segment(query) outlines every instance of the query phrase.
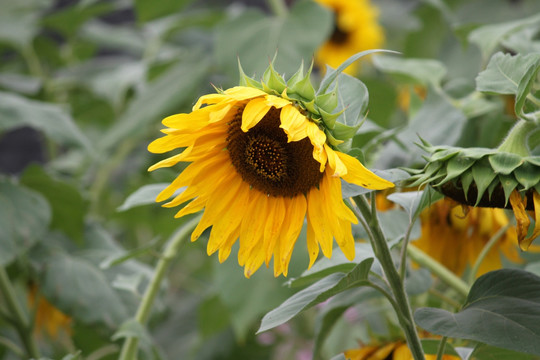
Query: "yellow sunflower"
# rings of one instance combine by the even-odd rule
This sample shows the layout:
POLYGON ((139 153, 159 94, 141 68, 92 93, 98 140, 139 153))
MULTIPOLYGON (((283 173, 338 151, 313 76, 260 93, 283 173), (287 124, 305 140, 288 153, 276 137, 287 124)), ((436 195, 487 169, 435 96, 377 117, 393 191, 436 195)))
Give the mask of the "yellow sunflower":
MULTIPOLYGON (((316 0, 318 3, 331 9, 335 13, 334 29, 330 38, 321 46, 316 55, 316 61, 322 69, 327 64, 334 68, 336 68, 352 55, 362 51, 381 47, 384 41, 384 35, 383 28, 377 23, 378 13, 377 8, 372 5, 369 0, 316 0)), ((350 75, 355 75, 358 70, 358 64, 356 61, 344 71, 350 75)))
MULTIPOLYGON (((370 345, 355 349, 346 350, 344 354, 347 360, 412 360, 414 359, 410 351, 405 342, 398 341, 380 345, 370 345)), ((459 357, 445 354, 442 358, 444 360, 459 360, 459 357)), ((436 360, 436 355, 425 354, 425 360, 436 360)))
MULTIPOLYGON (((493 208, 467 207, 464 213, 464 206, 448 198, 444 198, 423 211, 420 216, 421 222, 421 236, 414 244, 456 274, 461 276, 467 267, 473 265, 486 244, 500 229, 509 224, 509 220, 503 209, 493 208)), ((479 276, 487 272, 502 268, 501 253, 510 260, 517 263, 521 262, 518 249, 515 228, 509 227, 499 239, 496 245, 492 247, 482 262, 476 275, 479 276)))
POLYGON ((331 147, 322 121, 316 122, 300 103, 287 96, 287 89, 272 94, 254 87, 238 86, 216 93, 203 96, 195 104, 191 113, 174 115, 163 119, 165 136, 152 142, 147 149, 154 153, 163 153, 178 149, 183 151, 152 166, 148 170, 172 166, 181 161, 192 163, 156 198, 158 202, 168 199, 182 186, 187 189, 162 206, 173 207, 191 201, 175 215, 181 217, 204 209, 204 213, 191 238, 196 241, 204 230, 212 226, 207 248, 209 255, 219 250, 219 262, 226 260, 235 241, 239 238, 238 263, 244 267, 245 276, 249 277, 265 262, 267 266, 274 256, 274 275, 287 274, 289 261, 297 238, 307 216, 307 245, 311 266, 318 256, 320 246, 324 255, 330 257, 332 253, 333 237, 348 259, 354 259, 354 242, 351 232, 351 224, 357 221, 353 213, 342 200, 340 179, 371 189, 381 189, 392 187, 392 183, 377 176, 367 169, 356 159, 331 147))
POLYGON ((51 339, 57 339, 61 333, 71 335, 71 330, 72 318, 62 312, 46 300, 43 296, 39 296, 37 286, 33 285, 29 285, 28 300, 29 306, 34 309, 35 317, 34 330, 37 336, 41 337, 46 334, 51 339))

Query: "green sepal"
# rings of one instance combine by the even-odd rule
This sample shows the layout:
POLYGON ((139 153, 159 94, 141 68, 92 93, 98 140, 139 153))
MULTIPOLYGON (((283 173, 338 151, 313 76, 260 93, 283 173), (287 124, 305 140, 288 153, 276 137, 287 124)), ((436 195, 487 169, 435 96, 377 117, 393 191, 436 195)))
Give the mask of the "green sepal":
POLYGON ((329 113, 324 110, 320 108, 319 109, 319 113, 320 113, 323 120, 323 121, 328 128, 332 130, 335 129, 337 119, 338 119, 345 110, 344 109, 337 113, 333 114, 329 113))
POLYGON ((493 154, 497 152, 497 150, 484 148, 465 148, 467 149, 462 149, 462 154, 473 159, 480 159, 487 155, 489 155, 493 154))
POLYGON ((248 87, 257 88, 262 90, 263 87, 261 83, 253 79, 246 75, 241 65, 240 60, 239 58, 238 61, 238 68, 240 77, 239 81, 239 85, 248 87))
POLYGON ((448 181, 457 177, 472 166, 475 162, 475 160, 468 157, 463 156, 459 155, 461 156, 456 156, 449 159, 446 163, 446 177, 438 184, 433 186, 438 186, 448 181))
POLYGON ((266 70, 263 75, 263 90, 270 93, 275 92, 280 95, 287 88, 287 84, 283 78, 280 74, 276 72, 273 66, 273 62, 271 62, 269 66, 266 70))
POLYGON ((527 162, 536 166, 540 167, 540 156, 531 156, 526 158, 525 157, 526 162, 527 162))
POLYGON ((500 179, 496 179, 499 181, 492 181, 488 187, 487 191, 488 193, 488 199, 491 200, 492 194, 496 187, 500 185, 500 179))
POLYGON ((298 81, 293 84, 294 85, 289 85, 289 92, 298 94, 303 98, 309 101, 313 100, 315 97, 315 90, 312 84, 310 79, 311 73, 313 66, 313 62, 310 67, 305 76, 298 81))
POLYGON ((472 168, 472 175, 475 183, 477 187, 477 197, 476 201, 475 206, 479 203, 485 191, 491 183, 496 176, 496 174, 491 167, 489 163, 486 159, 482 159, 477 161, 472 168))
POLYGON ((508 175, 499 175, 499 180, 504 192, 505 196, 505 207, 507 204, 510 196, 518 184, 518 182, 515 178, 514 176, 508 175))
POLYGON ((343 143, 344 143, 344 141, 337 139, 336 139, 330 131, 326 130, 325 133, 327 137, 327 140, 330 145, 334 147, 336 147, 343 143))
POLYGON ((302 61, 300 66, 296 73, 287 81, 287 87, 290 88, 294 86, 296 84, 303 78, 304 66, 304 62, 302 61))
POLYGON ((502 152, 497 152, 489 156, 488 158, 492 168, 496 173, 507 175, 511 174, 515 169, 521 165, 524 161, 522 157, 518 155, 512 153, 502 152))
POLYGON ((412 183, 409 185, 412 187, 418 186, 426 181, 432 181, 431 176, 435 174, 442 167, 443 163, 439 162, 431 162, 426 165, 424 172, 412 183))
POLYGON ((349 126, 336 121, 334 125, 335 125, 332 132, 335 138, 338 139, 343 140, 347 140, 351 138, 355 135, 359 128, 361 124, 359 124, 355 126, 349 126))
POLYGON ((468 170, 462 174, 460 178, 461 182, 461 184, 464 194, 466 200, 468 201, 468 194, 470 186, 472 183, 474 179, 473 180, 472 170, 468 170))
POLYGON ((527 190, 532 187, 536 186, 540 181, 540 167, 533 164, 529 162, 525 162, 522 166, 518 167, 514 172, 514 174, 518 182, 524 187, 522 190, 527 190))
POLYGON ((337 86, 335 86, 333 90, 329 92, 319 95, 316 96, 315 100, 315 104, 321 109, 328 113, 331 113, 338 105, 337 86))
POLYGON ((314 100, 310 100, 312 101, 300 101, 300 102, 311 114, 319 117, 320 119, 320 115, 318 113, 318 109, 316 108, 314 100))
POLYGON ((445 161, 450 159, 460 153, 460 149, 458 148, 448 148, 450 149, 445 149, 438 151, 434 152, 429 159, 431 160, 429 161, 445 161))

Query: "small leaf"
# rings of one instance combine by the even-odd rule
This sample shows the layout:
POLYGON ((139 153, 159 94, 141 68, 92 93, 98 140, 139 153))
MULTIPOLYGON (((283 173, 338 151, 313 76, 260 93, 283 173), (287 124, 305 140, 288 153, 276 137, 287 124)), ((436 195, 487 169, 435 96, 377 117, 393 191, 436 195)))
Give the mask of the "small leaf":
POLYGON ((138 206, 152 204, 156 203, 156 198, 159 193, 169 185, 169 183, 157 183, 155 184, 145 185, 138 189, 127 197, 123 204, 117 208, 117 211, 125 211, 138 206))
POLYGON ((434 334, 461 339, 467 339, 484 343, 489 345, 531 354, 540 355, 540 291, 540 277, 525 271, 516 269, 505 269, 490 272, 480 277, 473 285, 462 310, 455 314, 436 308, 423 308, 416 310, 415 319, 418 325, 434 334))
POLYGON ((431 59, 419 59, 405 58, 386 56, 375 56, 373 60, 374 65, 381 71, 393 74, 397 74, 408 79, 425 86, 431 85, 438 87, 447 72, 445 66, 439 61, 431 59))
POLYGON ((271 329, 288 321, 302 311, 311 307, 329 298, 334 295, 351 288, 367 284, 367 277, 370 269, 373 262, 373 258, 368 258, 360 263, 350 272, 346 274, 342 273, 335 273, 328 276, 292 296, 275 309, 266 314, 262 320, 258 333, 271 329))

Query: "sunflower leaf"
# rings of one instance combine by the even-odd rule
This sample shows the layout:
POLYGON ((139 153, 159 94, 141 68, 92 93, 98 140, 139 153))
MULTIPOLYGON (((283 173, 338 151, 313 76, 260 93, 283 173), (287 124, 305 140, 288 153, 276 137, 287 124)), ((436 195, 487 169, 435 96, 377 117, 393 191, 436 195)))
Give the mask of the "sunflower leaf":
POLYGON ((266 314, 263 318, 260 327, 256 333, 260 333, 273 328, 284 323, 292 318, 302 311, 307 309, 345 290, 368 284, 368 274, 374 259, 369 258, 364 260, 357 265, 348 274, 340 273, 334 273, 324 278, 295 294, 284 302, 278 307, 266 314))
POLYGON ((408 80, 425 86, 431 85, 437 87, 439 86, 447 71, 445 66, 439 61, 431 59, 415 59, 386 56, 374 56, 373 63, 379 70, 404 77, 408 80))
POLYGON ((540 277, 523 270, 513 269, 504 269, 484 274, 473 285, 462 310, 454 314, 441 309, 431 308, 421 308, 416 311, 415 318, 417 324, 426 330, 434 334, 455 338, 472 340, 494 346, 531 354, 540 355, 540 329, 537 325, 540 321, 540 277))

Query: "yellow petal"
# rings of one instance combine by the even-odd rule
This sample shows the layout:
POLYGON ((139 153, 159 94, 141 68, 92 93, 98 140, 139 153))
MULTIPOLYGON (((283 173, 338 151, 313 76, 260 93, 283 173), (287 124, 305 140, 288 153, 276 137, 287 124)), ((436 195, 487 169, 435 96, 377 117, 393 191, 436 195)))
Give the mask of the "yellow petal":
POLYGON ((267 206, 268 206, 267 195, 255 189, 250 189, 249 205, 244 217, 242 220, 240 236, 240 247, 238 255, 239 263, 242 266, 246 264, 253 247, 258 246, 262 246, 261 242, 265 223, 265 218, 267 206))
POLYGON ((535 191, 534 190, 533 195, 534 211, 535 223, 532 235, 529 237, 525 239, 520 243, 520 247, 524 250, 527 250, 533 241, 539 236, 540 236, 540 194, 535 191))
POLYGON ((263 242, 265 250, 265 262, 267 267, 274 252, 274 248, 279 237, 281 228, 285 217, 285 203, 282 197, 268 197, 269 205, 267 215, 266 224, 264 229, 263 242))
POLYGON ((220 263, 223 263, 229 256, 231 252, 231 249, 234 244, 238 238, 239 236, 240 230, 239 226, 231 232, 228 237, 223 243, 219 250, 219 253, 218 258, 220 263))
POLYGON ((343 177, 344 176, 348 173, 348 169, 347 168, 343 162, 337 154, 338 153, 331 148, 331 147, 326 144, 324 144, 324 148, 327 154, 328 158, 328 163, 330 167, 330 168, 334 170, 333 176, 339 177, 343 177))
POLYGON ((330 258, 332 254, 332 249, 333 237, 323 209, 324 204, 321 192, 316 188, 312 188, 308 194, 308 219, 314 231, 317 240, 323 253, 326 257, 330 258))
POLYGON ((308 269, 310 269, 316 260, 318 256, 319 252, 319 246, 315 236, 315 233, 312 226, 310 222, 308 220, 307 225, 307 247, 309 255, 310 260, 309 262, 308 269))
POLYGON ((305 196, 302 194, 290 199, 285 199, 287 212, 282 227, 280 239, 280 252, 279 259, 284 276, 287 276, 289 263, 293 248, 302 228, 306 215, 307 205, 305 196))
POLYGON ((194 111, 200 109, 203 104, 214 104, 218 103, 222 101, 225 101, 229 99, 229 97, 223 94, 206 94, 208 95, 201 96, 193 107, 192 110, 194 111))
POLYGON ((279 109, 287 105, 291 104, 291 102, 281 97, 276 96, 272 95, 266 95, 265 100, 266 98, 266 104, 271 107, 273 106, 277 109, 279 109))
POLYGON ((518 240, 519 245, 522 250, 526 251, 528 247, 524 240, 528 232, 528 228, 530 224, 530 220, 525 210, 526 200, 527 199, 523 199, 517 190, 514 190, 511 194, 509 199, 517 222, 516 229, 518 240))
POLYGON ((239 86, 234 87, 224 91, 225 94, 239 101, 245 100, 261 96, 265 96, 268 94, 263 91, 255 88, 249 87, 239 86))
POLYGON ((285 132, 288 136, 288 142, 299 141, 307 136, 307 125, 308 121, 306 117, 294 106, 291 104, 286 106, 281 109, 280 118, 281 125, 280 126, 285 132))
POLYGON ((306 120, 307 122, 306 127, 306 131, 307 135, 309 138, 312 145, 317 148, 321 148, 326 145, 326 136, 324 132, 313 122, 306 120))
POLYGON ((241 127, 242 131, 246 132, 250 129, 257 125, 260 121, 267 113, 271 109, 266 103, 265 98, 256 98, 249 101, 245 107, 242 114, 242 123, 241 127))
POLYGON ((356 159, 346 154, 340 152, 336 152, 336 153, 343 163, 344 163, 348 170, 347 174, 341 177, 346 181, 369 189, 376 190, 380 190, 388 188, 394 187, 394 184, 376 175, 372 172, 366 168, 356 159))

